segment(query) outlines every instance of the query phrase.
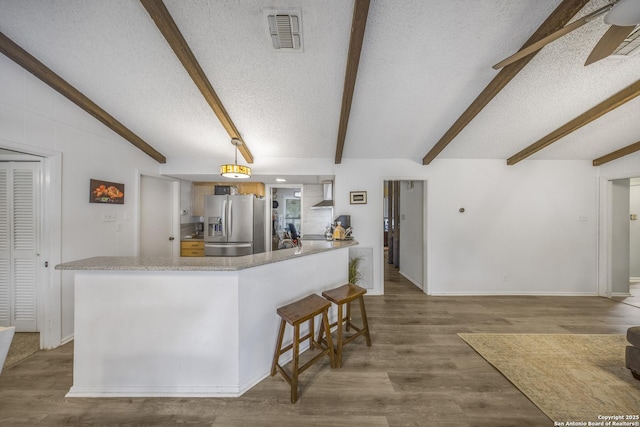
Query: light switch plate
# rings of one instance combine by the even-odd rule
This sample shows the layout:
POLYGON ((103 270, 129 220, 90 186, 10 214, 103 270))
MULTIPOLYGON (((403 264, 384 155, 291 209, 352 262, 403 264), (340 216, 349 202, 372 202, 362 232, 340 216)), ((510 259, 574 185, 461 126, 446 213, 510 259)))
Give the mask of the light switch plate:
POLYGON ((116 213, 114 212, 103 212, 102 215, 102 221, 105 222, 112 222, 116 221, 116 213))

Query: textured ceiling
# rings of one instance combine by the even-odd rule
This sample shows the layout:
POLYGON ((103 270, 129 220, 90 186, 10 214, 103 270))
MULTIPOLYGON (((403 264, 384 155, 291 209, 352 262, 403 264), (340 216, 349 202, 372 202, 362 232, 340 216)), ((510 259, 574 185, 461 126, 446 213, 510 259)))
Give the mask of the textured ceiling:
MULTIPOLYGON (((252 0, 164 0, 167 7, 258 163, 267 158, 333 158, 335 154, 352 15, 353 1, 338 0, 252 0), (265 8, 299 8, 302 12, 304 52, 286 53, 272 49, 264 12, 265 8)), ((450 0, 446 1, 404 0, 371 0, 366 30, 343 158, 406 158, 419 162, 496 74, 490 66, 517 51, 558 4, 560 0, 450 0)), ((166 156, 168 160, 194 156, 217 158, 229 157, 233 151, 227 134, 138 0, 0 0, 0 30, 166 156)), ((438 157, 442 158, 493 158, 506 159, 640 78, 640 54, 624 59, 608 58, 584 68, 584 60, 608 26, 599 18, 545 47, 438 157)), ((640 100, 636 99, 586 126, 534 155, 534 159, 593 159, 640 140, 640 100)), ((578 15, 584 15, 607 1, 594 0, 578 15)))

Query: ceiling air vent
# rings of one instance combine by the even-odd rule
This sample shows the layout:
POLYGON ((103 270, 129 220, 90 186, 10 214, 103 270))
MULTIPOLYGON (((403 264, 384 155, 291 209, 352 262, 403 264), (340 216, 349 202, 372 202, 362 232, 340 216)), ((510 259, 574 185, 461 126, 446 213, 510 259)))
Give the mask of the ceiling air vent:
POLYGON ((613 53, 612 55, 619 56, 630 56, 633 54, 637 53, 640 46, 640 27, 638 27, 629 35, 613 53))
POLYGON ((267 17, 273 48, 285 51, 302 51, 302 39, 301 16, 300 10, 267 10, 265 13, 267 17))

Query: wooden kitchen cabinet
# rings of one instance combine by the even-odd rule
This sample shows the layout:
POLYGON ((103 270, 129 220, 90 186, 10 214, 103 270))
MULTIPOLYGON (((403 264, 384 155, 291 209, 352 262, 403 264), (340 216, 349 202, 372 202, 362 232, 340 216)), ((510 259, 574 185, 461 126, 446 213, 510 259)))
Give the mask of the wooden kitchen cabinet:
POLYGON ((204 216, 204 199, 206 195, 214 195, 215 183, 205 182, 193 182, 192 193, 193 200, 192 207, 192 216, 204 216))
POLYGON ((204 241, 181 241, 181 257, 205 257, 204 250, 204 241))
POLYGON ((261 182, 244 182, 237 184, 239 194, 253 194, 260 197, 265 197, 265 184, 261 182))
POLYGON ((214 194, 216 184, 217 185, 232 186, 237 188, 238 194, 253 194, 260 197, 265 197, 265 184, 262 182, 246 182, 242 183, 238 182, 193 182, 192 193, 193 200, 192 205, 192 216, 204 216, 204 200, 205 196, 214 194))

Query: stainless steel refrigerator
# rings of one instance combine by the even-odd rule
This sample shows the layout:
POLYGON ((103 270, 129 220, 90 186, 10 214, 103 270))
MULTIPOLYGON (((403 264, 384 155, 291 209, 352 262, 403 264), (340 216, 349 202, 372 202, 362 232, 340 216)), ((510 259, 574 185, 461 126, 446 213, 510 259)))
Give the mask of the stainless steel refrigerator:
POLYGON ((205 197, 205 217, 204 232, 205 256, 225 256, 229 257, 247 255, 265 252, 265 199, 259 199, 252 195, 213 195, 205 197))

